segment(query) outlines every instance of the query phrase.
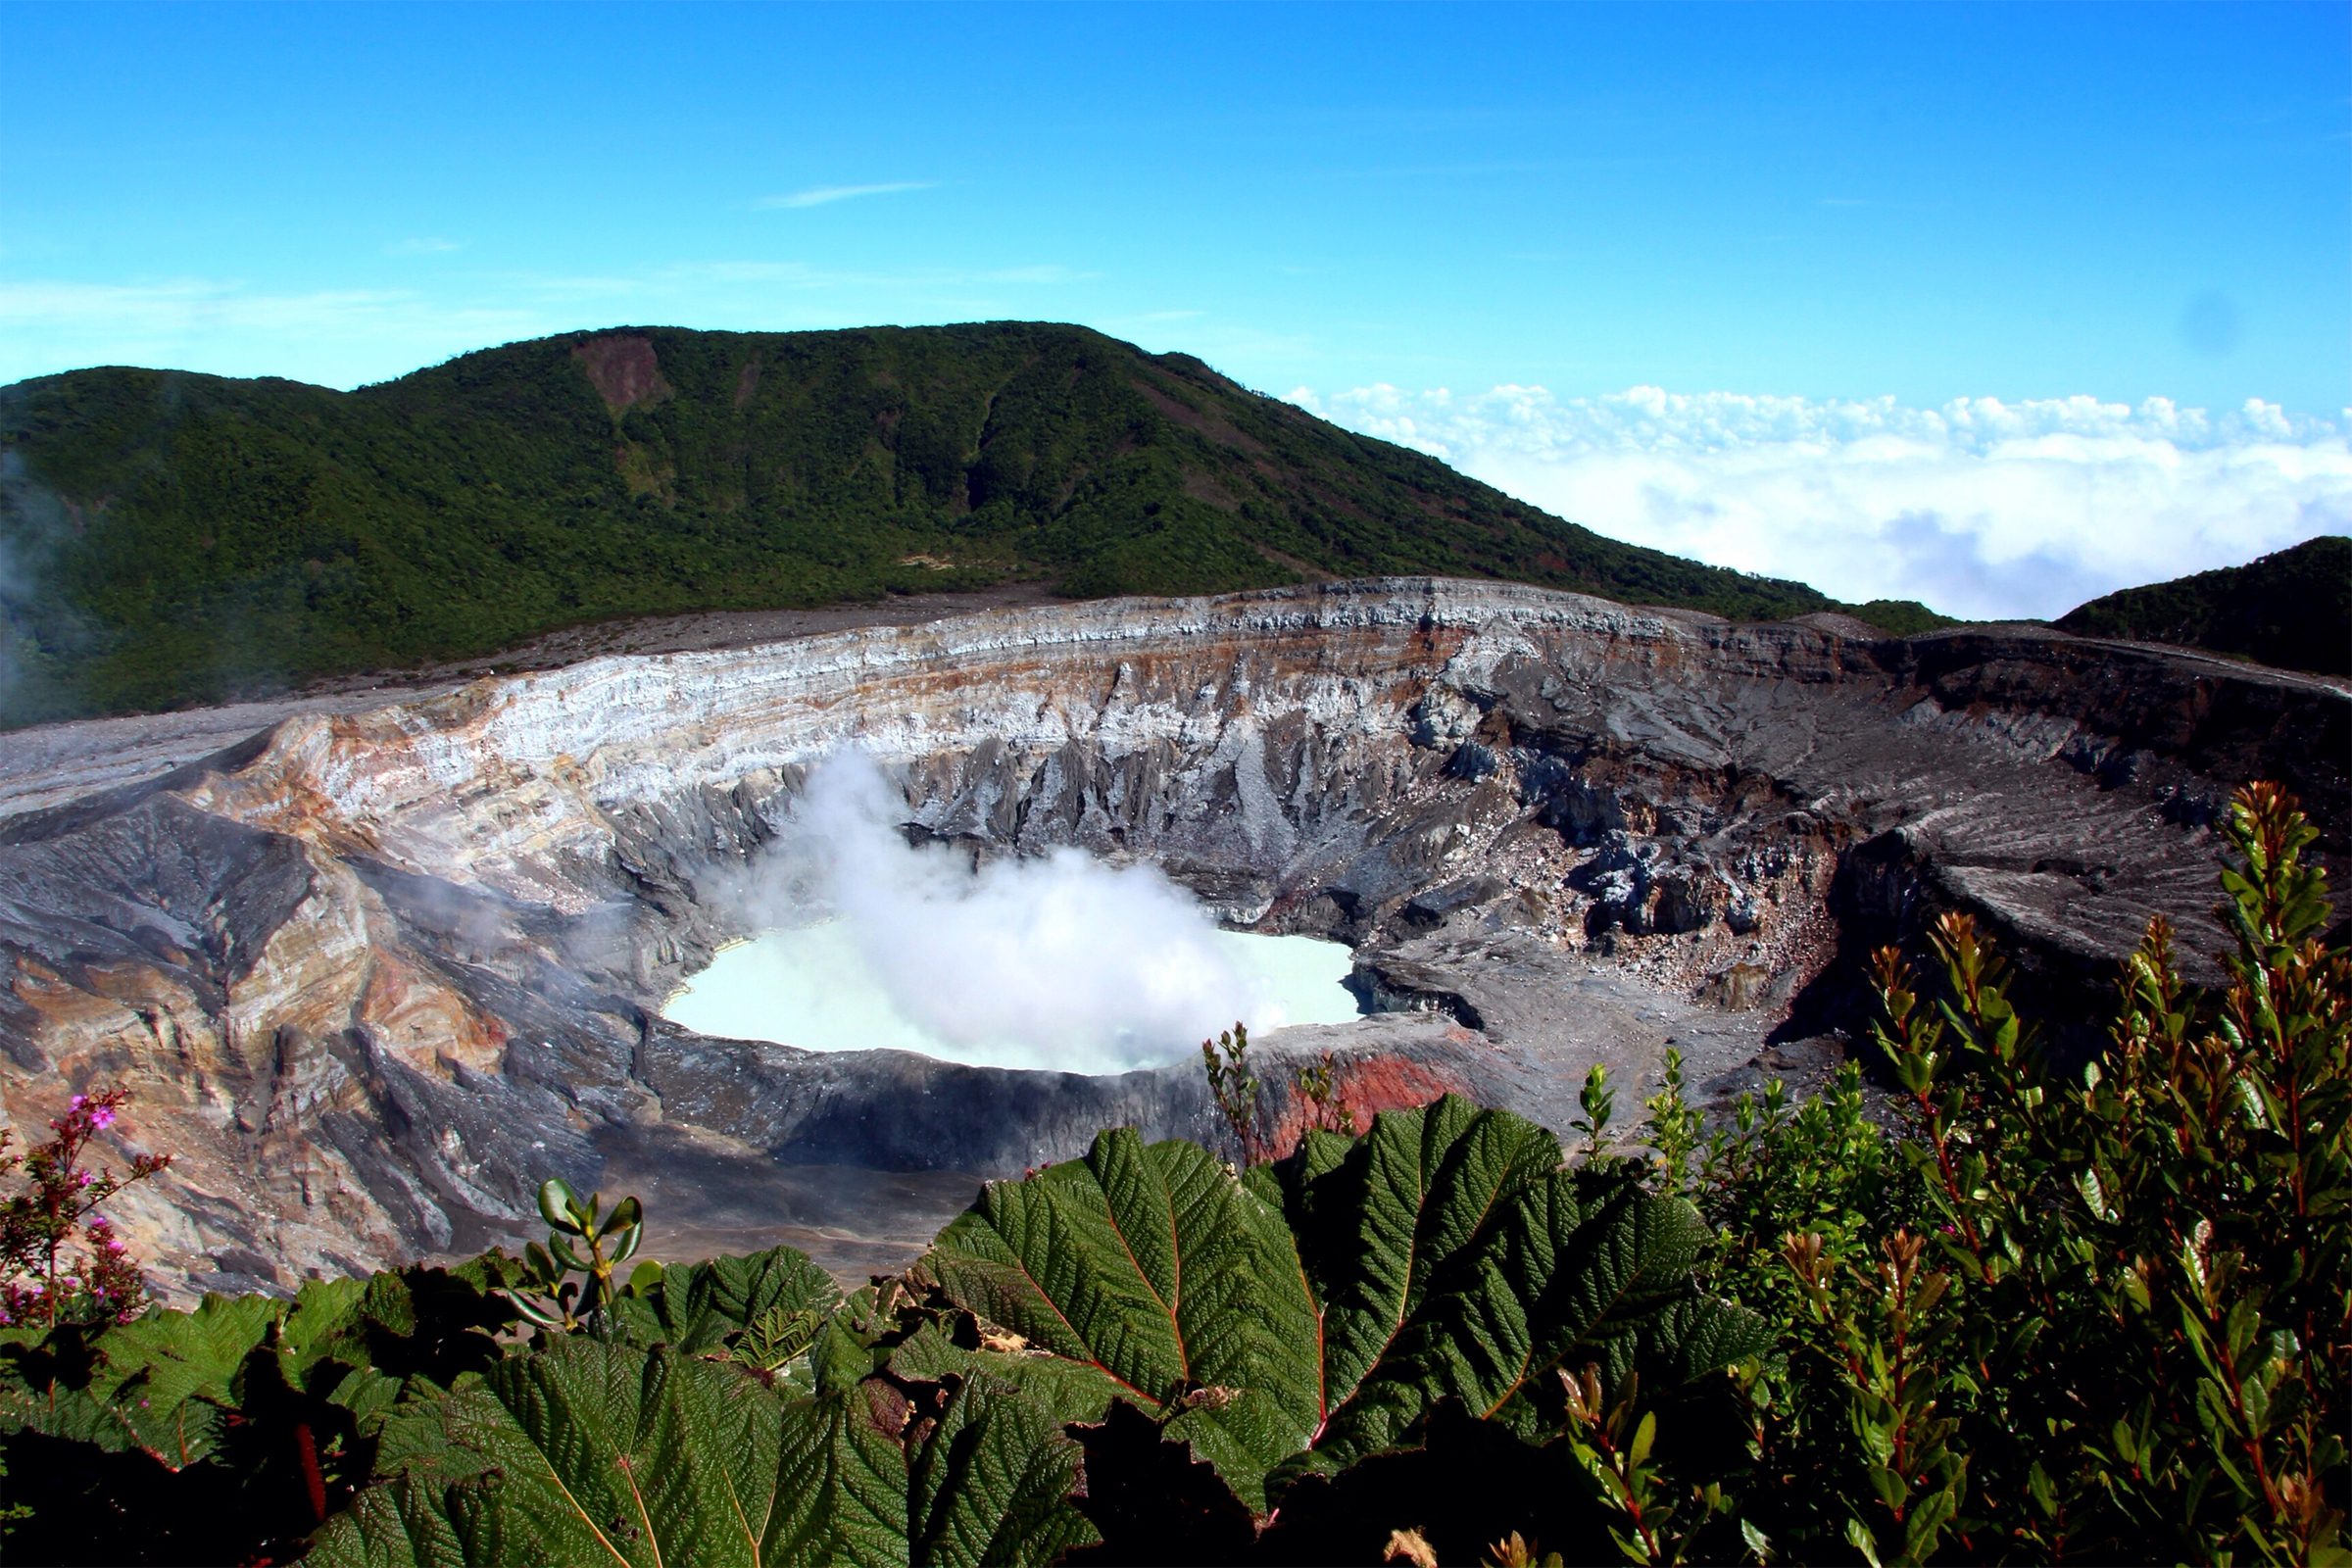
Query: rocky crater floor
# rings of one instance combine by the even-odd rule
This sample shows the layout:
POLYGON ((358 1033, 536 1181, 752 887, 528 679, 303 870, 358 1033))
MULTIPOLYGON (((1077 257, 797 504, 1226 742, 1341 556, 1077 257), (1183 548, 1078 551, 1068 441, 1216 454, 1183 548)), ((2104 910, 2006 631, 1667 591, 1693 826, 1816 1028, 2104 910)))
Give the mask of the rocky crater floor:
MULTIPOLYGON (((848 1275, 902 1263, 982 1180, 1076 1153, 1106 1123, 1212 1140, 1218 1131, 1195 1065, 1102 1077, 970 1068, 893 1052, 818 1053, 692 1035, 658 1016, 671 989, 743 928, 743 892, 808 769, 842 746, 860 746, 904 785, 908 831, 1004 855, 1067 846, 1158 864, 1237 925, 1345 939, 1372 1016, 1266 1037, 1274 1063, 1334 1051, 1343 1102, 1360 1117, 1457 1088, 1564 1127, 1587 1066, 1605 1059, 1632 1119, 1672 1044, 1710 1095, 1823 1071, 1856 1014, 1858 956, 1950 906, 1977 911, 2047 998, 2104 982, 2153 911, 2172 915, 2192 952, 2214 949, 2215 819, 2235 783, 2276 776, 2299 793, 2343 864, 2352 698, 2317 680, 2199 657, 2026 628, 1975 628, 1892 641, 1849 621, 1749 625, 1497 584, 1386 579, 1200 600, 1021 607, 738 647, 615 656, 402 695, 347 692, 275 708, 121 719, 0 736, 0 1111, 34 1130, 77 1088, 127 1082, 137 1140, 179 1160, 117 1215, 170 1294, 262 1289, 514 1239, 546 1175, 646 1197, 656 1250, 682 1256, 792 1241, 848 1275)), ((1303 1107, 1270 1093, 1267 1131, 1295 1138, 1303 1107)))

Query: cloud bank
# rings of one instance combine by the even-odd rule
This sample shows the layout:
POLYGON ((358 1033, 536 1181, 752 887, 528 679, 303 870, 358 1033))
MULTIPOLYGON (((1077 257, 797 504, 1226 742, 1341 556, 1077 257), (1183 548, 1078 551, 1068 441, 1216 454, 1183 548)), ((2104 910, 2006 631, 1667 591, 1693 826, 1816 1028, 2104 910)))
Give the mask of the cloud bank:
POLYGON ((1503 385, 1473 395, 1377 384, 1324 397, 1301 386, 1290 400, 1340 424, 1426 452, 1497 488, 1609 536, 1761 574, 1801 579, 1844 601, 1909 597, 1964 618, 2053 617, 2107 591, 2242 562, 2323 532, 2352 532, 2352 410, 2339 419, 2297 417, 2259 400, 2221 414, 2153 398, 2134 407, 2083 397, 2012 402, 1975 397, 1925 409, 1886 398, 1847 401, 1715 393, 1676 394, 1645 386, 1599 398, 1561 398, 1540 386, 1503 385))

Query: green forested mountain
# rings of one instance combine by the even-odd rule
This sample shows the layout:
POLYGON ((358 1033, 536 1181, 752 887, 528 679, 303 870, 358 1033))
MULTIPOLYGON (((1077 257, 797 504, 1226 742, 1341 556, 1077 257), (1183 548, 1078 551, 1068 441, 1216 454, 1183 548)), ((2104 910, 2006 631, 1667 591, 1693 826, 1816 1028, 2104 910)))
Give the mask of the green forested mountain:
MULTIPOLYGON (((1710 567, 1611 541, 1512 500, 1419 454, 1350 433, 1238 386, 1186 355, 1155 356, 1077 326, 995 323, 767 335, 627 328, 508 345, 350 393, 280 380, 100 368, 0 389, 0 655, 7 662, 0 722, 174 705, 336 673, 484 654, 558 625, 641 612, 810 606, 907 591, 1039 580, 1069 596, 1192 593, 1389 571, 1502 577, 1757 618, 1835 608, 1810 587, 1710 567)), ((1869 608, 1901 630, 1918 606, 1869 608)))
POLYGON ((2352 675, 2352 536, 2323 535, 2237 567, 2220 569, 2111 594, 2077 608, 2055 623, 2076 634, 2174 643, 2242 657, 2275 666, 2337 675, 2352 675))

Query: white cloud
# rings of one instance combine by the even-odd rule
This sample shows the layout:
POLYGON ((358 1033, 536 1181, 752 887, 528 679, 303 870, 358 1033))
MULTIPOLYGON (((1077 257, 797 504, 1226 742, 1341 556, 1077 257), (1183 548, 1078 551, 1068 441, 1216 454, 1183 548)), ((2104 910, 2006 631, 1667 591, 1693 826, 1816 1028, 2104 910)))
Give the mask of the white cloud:
POLYGON ((863 184, 813 186, 792 193, 760 197, 752 205, 762 210, 799 210, 858 198, 914 191, 932 188, 934 181, 895 181, 863 184))
POLYGON ((666 264, 635 275, 586 276, 535 273, 502 273, 503 280, 520 289, 566 296, 624 293, 657 298, 710 286, 830 290, 928 291, 1001 285, 1058 285, 1096 280, 1101 274, 1057 264, 1032 264, 991 269, 919 267, 867 270, 822 268, 797 261, 717 260, 666 264))
POLYGON ((437 236, 415 236, 385 246, 385 254, 398 257, 408 257, 451 254, 463 248, 461 243, 437 236))
POLYGON ((1559 398, 1541 386, 1502 386, 1471 394, 1372 385, 1326 397, 1301 387, 1290 399, 1335 422, 1427 452, 1502 490, 1610 536, 1750 571, 1804 580, 1841 599, 1917 598, 1956 615, 2050 617, 2112 589, 2234 564, 2324 532, 2352 532, 2352 410, 2336 419, 2298 417, 2259 399, 2219 414, 2153 398, 2134 407, 2084 397, 2023 401, 1972 397, 1926 409, 1884 398, 1848 401, 1713 393, 1676 394, 1645 386, 1598 398, 1559 398))
POLYGON ((1100 276, 1099 272, 1067 267, 1059 264, 1041 264, 982 270, 967 274, 975 281, 993 283, 1054 285, 1093 280, 1100 276))

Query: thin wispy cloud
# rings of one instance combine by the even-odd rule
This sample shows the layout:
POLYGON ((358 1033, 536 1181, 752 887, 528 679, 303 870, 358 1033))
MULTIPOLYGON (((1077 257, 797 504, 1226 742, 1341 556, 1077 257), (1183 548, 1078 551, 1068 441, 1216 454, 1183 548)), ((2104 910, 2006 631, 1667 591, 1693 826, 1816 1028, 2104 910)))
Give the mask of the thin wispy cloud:
POLYGON ((167 368, 192 368, 229 375, 280 375, 337 385, 391 375, 484 345, 547 333, 570 323, 512 303, 448 302, 409 289, 259 290, 234 280, 165 277, 119 284, 34 279, 0 279, 0 382, 94 365, 135 365, 167 368))
POLYGON ((2323 532, 2352 532, 2352 410, 2337 418, 2299 417, 2261 400, 2215 412, 2152 398, 2133 407, 2085 397, 2016 401, 1968 397, 1931 408, 1875 400, 1670 393, 1646 386, 1598 398, 1559 398, 1543 387, 1501 386, 1470 395, 1371 385, 1324 398, 1300 387, 1291 400, 1347 426, 1425 451, 1504 491, 1607 535, 1743 570, 1803 580, 1841 599, 1912 598, 1968 618, 2049 617, 2113 589, 2240 563, 2323 532))
POLYGON ((167 334, 217 324, 264 329, 307 329, 414 303, 417 297, 404 290, 333 289, 278 293, 254 292, 232 282, 188 277, 126 284, 0 280, 0 324, 28 329, 46 323, 110 323, 127 332, 167 334))
POLYGON ((1097 272, 1049 262, 984 267, 826 268, 800 262, 723 259, 673 263, 610 273, 418 269, 418 287, 270 290, 234 278, 167 276, 113 283, 0 276, 0 382, 108 363, 185 368, 229 375, 279 375, 344 387, 393 377, 450 356, 504 342, 632 319, 725 329, 840 327, 892 319, 980 319, 1015 313, 1059 317, 1085 314, 1055 292, 1096 282, 1097 272))
POLYGON ((414 257, 450 254, 463 249, 462 243, 438 236, 417 236, 404 239, 386 246, 385 254, 398 257, 414 257))
MULTIPOLYGON (((1441 180, 1509 174, 1555 172, 1571 166, 1561 160, 1487 160, 1444 163, 1426 163, 1327 170, 1319 177, 1334 180, 1441 180)), ((1582 167, 1591 161, 1578 160, 1577 164, 1582 167)))
POLYGON ((934 181, 894 181, 875 183, 814 186, 791 193, 765 196, 754 201, 754 207, 762 210, 795 210, 812 208, 849 200, 916 191, 933 188, 934 181))
POLYGON ((1102 274, 1095 271, 1071 268, 1058 264, 1040 264, 1028 266, 979 270, 968 275, 976 281, 1012 284, 1054 285, 1094 280, 1102 274))
POLYGON ((1092 280, 1100 274, 1055 264, 1036 264, 1000 268, 918 268, 876 270, 828 269, 796 262, 749 261, 715 261, 671 264, 648 274, 648 281, 661 285, 697 284, 760 285, 808 289, 862 288, 883 290, 959 288, 987 285, 1054 285, 1092 280))

